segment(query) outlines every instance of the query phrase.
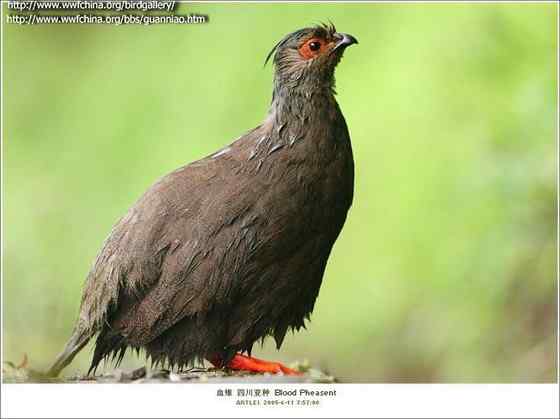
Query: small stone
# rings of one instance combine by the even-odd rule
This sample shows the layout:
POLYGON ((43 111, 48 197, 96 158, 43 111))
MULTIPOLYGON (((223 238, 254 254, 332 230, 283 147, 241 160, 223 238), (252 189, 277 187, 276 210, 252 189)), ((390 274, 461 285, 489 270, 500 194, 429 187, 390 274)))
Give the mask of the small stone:
POLYGON ((173 372, 170 372, 169 376, 169 380, 173 382, 179 382, 181 381, 181 377, 177 374, 173 372))
POLYGON ((161 369, 163 370, 153 370, 148 372, 147 374, 147 378, 152 379, 167 379, 169 375, 169 370, 161 369))

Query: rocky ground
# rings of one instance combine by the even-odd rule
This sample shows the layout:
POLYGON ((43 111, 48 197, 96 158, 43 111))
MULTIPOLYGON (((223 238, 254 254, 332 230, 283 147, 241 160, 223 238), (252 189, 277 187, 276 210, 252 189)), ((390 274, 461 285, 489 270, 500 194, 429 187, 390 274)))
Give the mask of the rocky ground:
POLYGON ((107 383, 218 383, 234 383, 238 382, 247 383, 331 383, 336 382, 335 378, 324 372, 310 367, 307 361, 294 363, 290 367, 302 373, 302 376, 291 376, 280 374, 256 374, 223 369, 207 368, 196 368, 180 371, 172 371, 164 369, 152 369, 145 367, 132 370, 116 369, 101 375, 91 376, 80 375, 57 378, 51 378, 40 372, 29 367, 27 357, 18 365, 11 362, 5 362, 2 369, 3 381, 7 383, 79 383, 84 384, 107 383))

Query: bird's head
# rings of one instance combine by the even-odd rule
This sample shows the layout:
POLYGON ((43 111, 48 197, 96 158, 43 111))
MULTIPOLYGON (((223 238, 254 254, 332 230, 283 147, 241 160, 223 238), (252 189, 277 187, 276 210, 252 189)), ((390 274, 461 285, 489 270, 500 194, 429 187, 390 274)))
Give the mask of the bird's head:
POLYGON ((350 35, 337 32, 332 23, 301 29, 289 34, 276 44, 267 57, 266 62, 272 57, 275 67, 275 78, 277 83, 284 84, 291 88, 304 83, 308 87, 332 87, 334 83, 334 70, 347 46, 358 43, 357 39, 350 35))

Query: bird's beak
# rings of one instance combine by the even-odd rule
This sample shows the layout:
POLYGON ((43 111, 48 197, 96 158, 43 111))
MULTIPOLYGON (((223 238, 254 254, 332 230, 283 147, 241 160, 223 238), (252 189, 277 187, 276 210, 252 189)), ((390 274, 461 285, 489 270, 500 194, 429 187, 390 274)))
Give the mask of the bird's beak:
POLYGON ((358 44, 358 40, 353 36, 348 34, 342 33, 337 33, 336 36, 339 40, 335 46, 331 51, 332 52, 333 52, 340 49, 344 49, 348 46, 354 44, 358 44))

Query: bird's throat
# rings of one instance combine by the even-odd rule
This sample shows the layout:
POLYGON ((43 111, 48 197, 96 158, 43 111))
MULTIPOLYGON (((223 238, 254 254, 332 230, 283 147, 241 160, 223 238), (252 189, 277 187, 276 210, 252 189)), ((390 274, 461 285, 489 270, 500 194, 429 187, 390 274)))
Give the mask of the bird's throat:
POLYGON ((277 130, 283 130, 288 128, 288 131, 302 131, 312 123, 316 123, 326 116, 336 114, 338 107, 335 100, 333 91, 329 88, 297 88, 291 89, 284 86, 275 86, 272 101, 268 113, 268 117, 273 123, 277 130))

